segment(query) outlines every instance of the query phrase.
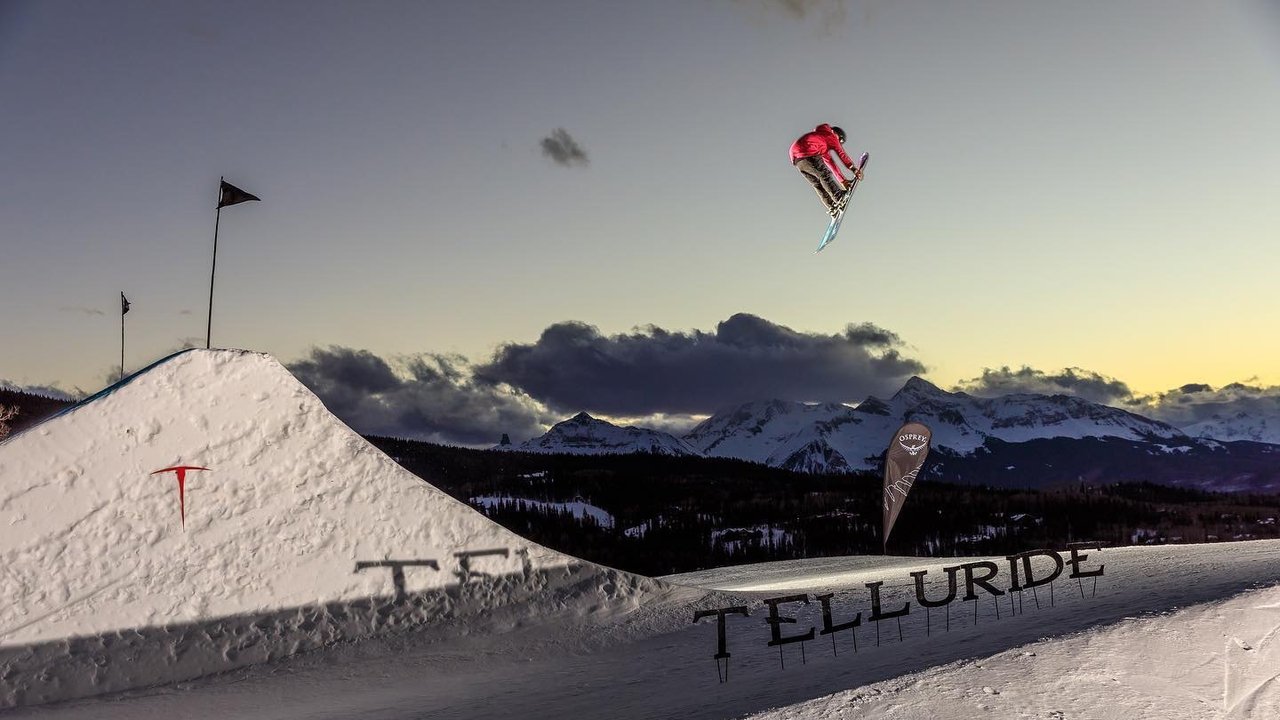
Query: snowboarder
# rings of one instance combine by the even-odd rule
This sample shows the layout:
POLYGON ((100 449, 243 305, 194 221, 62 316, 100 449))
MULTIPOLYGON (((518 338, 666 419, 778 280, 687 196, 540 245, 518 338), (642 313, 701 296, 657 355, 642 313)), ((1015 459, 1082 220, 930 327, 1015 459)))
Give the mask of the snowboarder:
POLYGON ((830 154, 833 150, 845 166, 852 170, 856 179, 862 180, 862 171, 855 164, 843 147, 846 136, 842 128, 823 123, 819 125, 812 131, 804 134, 791 145, 790 154, 793 164, 812 185, 829 212, 834 218, 840 202, 846 193, 850 182, 837 167, 830 154))

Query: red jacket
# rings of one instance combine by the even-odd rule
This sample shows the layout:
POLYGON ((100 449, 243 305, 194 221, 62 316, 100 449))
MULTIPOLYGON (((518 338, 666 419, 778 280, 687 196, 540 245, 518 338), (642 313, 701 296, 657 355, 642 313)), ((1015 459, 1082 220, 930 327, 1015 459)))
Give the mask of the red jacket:
POLYGON ((829 169, 839 178, 843 176, 830 156, 830 151, 835 151, 843 163, 851 170, 854 166, 854 161, 849 157, 829 124, 821 124, 816 127, 814 131, 804 134, 790 147, 790 156, 793 163, 799 159, 820 156, 829 169))

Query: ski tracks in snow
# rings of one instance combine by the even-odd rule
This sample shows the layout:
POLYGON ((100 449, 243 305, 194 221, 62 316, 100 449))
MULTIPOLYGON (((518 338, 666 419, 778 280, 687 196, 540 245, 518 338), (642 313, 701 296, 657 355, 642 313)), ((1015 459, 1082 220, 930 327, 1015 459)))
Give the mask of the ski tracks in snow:
POLYGON ((1248 608, 1235 622, 1244 624, 1236 633, 1229 635, 1224 644, 1223 706, 1225 717, 1230 719, 1241 718, 1280 717, 1280 658, 1280 602, 1273 602, 1248 608))

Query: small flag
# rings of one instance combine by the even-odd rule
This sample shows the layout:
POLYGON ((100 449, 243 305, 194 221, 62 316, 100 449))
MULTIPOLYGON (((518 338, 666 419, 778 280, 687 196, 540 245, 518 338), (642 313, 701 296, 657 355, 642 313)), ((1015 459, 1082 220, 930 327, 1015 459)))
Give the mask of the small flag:
POLYGON ((126 314, 130 309, 130 303, 121 291, 121 299, 122 315, 126 314))
POLYGON ((258 197, 248 193, 224 181, 221 181, 218 208, 232 205, 248 201, 261 201, 258 197))

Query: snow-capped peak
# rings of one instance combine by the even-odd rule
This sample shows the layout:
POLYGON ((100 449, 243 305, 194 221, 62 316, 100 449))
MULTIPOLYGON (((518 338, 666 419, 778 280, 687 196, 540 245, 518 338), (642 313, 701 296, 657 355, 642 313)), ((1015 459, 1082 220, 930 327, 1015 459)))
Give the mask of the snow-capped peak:
POLYGON ((926 380, 917 376, 912 376, 891 399, 898 401, 903 401, 916 398, 929 398, 953 395, 926 380))
POLYGON ((1215 414, 1208 419, 1183 426, 1183 431, 1194 437, 1219 440, 1244 440, 1274 444, 1280 444, 1280 416, 1268 416, 1264 414, 1245 411, 1241 411, 1228 415, 1215 414))
POLYGON ((779 400, 750 402, 716 414, 701 423, 684 436, 685 442, 708 456, 730 457, 795 469, 819 470, 822 458, 839 456, 813 446, 820 457, 812 461, 796 456, 799 450, 821 439, 817 429, 857 421, 851 407, 837 403, 811 404, 779 400))
POLYGON ((643 428, 631 427, 621 427, 607 421, 595 418, 585 412, 580 412, 575 415, 556 424, 544 435, 516 446, 506 446, 502 448, 528 452, 584 454, 604 454, 649 453, 672 455, 701 455, 698 451, 680 439, 667 433, 643 428))

